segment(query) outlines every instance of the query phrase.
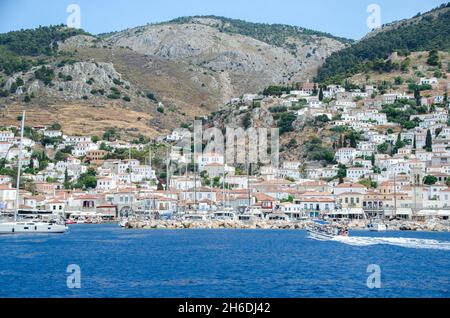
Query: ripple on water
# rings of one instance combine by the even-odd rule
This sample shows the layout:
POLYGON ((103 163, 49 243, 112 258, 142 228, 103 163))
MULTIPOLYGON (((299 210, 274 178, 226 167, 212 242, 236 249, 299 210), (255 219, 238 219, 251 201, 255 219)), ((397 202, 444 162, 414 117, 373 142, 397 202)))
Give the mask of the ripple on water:
POLYGON ((9 297, 240 297, 450 297, 450 255, 449 251, 450 233, 395 233, 374 234, 367 232, 354 232, 355 236, 340 239, 334 242, 310 240, 304 231, 217 231, 213 230, 179 231, 164 230, 150 231, 132 231, 121 229, 116 225, 81 225, 71 227, 68 233, 60 236, 16 236, 0 237, 0 296, 9 297), (380 264, 383 276, 382 291, 369 290, 366 285, 368 264, 380 264), (68 290, 66 283, 67 276, 66 269, 69 264, 78 264, 81 269, 81 290, 68 290))

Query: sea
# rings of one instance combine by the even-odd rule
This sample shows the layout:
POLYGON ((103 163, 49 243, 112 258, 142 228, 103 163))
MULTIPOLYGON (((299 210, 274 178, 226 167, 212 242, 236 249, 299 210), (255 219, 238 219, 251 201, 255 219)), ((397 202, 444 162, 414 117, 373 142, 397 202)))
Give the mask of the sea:
POLYGON ((351 231, 350 237, 326 241, 312 240, 305 231, 291 230, 126 230, 114 224, 104 225, 81 225, 71 225, 66 234, 52 235, 0 235, 0 297, 5 298, 23 297, 28 298, 58 297, 71 298, 128 298, 210 298, 326 298, 331 297, 380 298, 413 298, 450 298, 450 233, 408 232, 392 232, 378 233, 363 231, 351 231))

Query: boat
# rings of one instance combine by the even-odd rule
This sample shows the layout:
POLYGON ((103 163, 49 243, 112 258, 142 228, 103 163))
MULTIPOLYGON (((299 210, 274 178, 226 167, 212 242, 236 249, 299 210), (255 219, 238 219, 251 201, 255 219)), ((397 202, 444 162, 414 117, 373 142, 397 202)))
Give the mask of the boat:
POLYGON ((344 227, 336 226, 324 221, 315 220, 312 225, 308 227, 307 231, 310 237, 315 239, 322 240, 330 240, 339 237, 345 237, 349 236, 348 228, 344 227))
POLYGON ((124 228, 125 227, 126 227, 129 222, 128 218, 124 218, 120 220, 119 225, 119 226, 124 228))
POLYGON ((213 220, 230 221, 236 220, 236 214, 233 209, 229 208, 225 208, 225 209, 213 212, 211 217, 213 220))
POLYGON ((56 222, 46 222, 26 221, 21 222, 8 222, 0 223, 0 234, 29 234, 55 233, 53 234, 60 233, 64 233, 67 229, 66 225, 59 224, 56 222))
POLYGON ((261 208, 256 206, 252 206, 252 207, 247 208, 244 212, 238 216, 238 220, 241 221, 252 222, 256 221, 260 221, 264 219, 264 214, 261 208))
POLYGON ((31 220, 23 219, 25 220, 18 220, 19 207, 20 177, 22 166, 23 138, 24 134, 25 116, 25 110, 22 115, 21 131, 20 138, 18 161, 17 169, 16 196, 16 206, 14 212, 14 220, 10 221, 0 222, 0 234, 17 234, 26 233, 30 234, 41 233, 64 233, 68 229, 63 221, 62 222, 55 220, 44 221, 31 219, 31 220))
POLYGON ((182 217, 182 220, 197 221, 207 221, 209 218, 209 216, 207 212, 205 211, 186 211, 182 217))
POLYGON ((380 221, 373 221, 369 223, 368 226, 367 226, 370 231, 379 232, 386 231, 387 229, 387 225, 384 223, 380 221))

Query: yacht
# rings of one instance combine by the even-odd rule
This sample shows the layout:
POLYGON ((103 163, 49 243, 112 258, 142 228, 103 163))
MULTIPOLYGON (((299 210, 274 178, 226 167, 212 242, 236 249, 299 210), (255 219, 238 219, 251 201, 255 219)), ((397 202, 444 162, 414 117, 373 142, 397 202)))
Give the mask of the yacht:
POLYGON ((233 209, 229 208, 225 208, 225 209, 216 211, 212 213, 212 218, 213 220, 232 221, 237 219, 236 214, 233 209))
POLYGON ((238 216, 239 221, 251 221, 249 222, 255 221, 259 221, 264 219, 264 214, 261 208, 259 207, 252 207, 254 206, 247 208, 246 211, 238 216))
POLYGON ((19 198, 20 175, 22 167, 23 138, 24 132, 25 114, 25 110, 22 116, 21 131, 21 135, 20 142, 18 159, 16 199, 16 207, 14 211, 14 221, 5 221, 0 223, 0 234, 39 233, 64 233, 67 229, 66 225, 55 220, 46 221, 36 220, 18 220, 18 210, 20 201, 19 198))
POLYGON ((322 240, 328 240, 333 239, 337 237, 348 237, 349 235, 348 229, 345 227, 334 226, 327 222, 323 221, 316 220, 312 225, 308 227, 307 231, 310 237, 315 239, 322 240))
POLYGON ((372 221, 372 222, 367 225, 369 226, 367 226, 370 231, 379 232, 386 231, 387 229, 387 225, 384 223, 380 221, 372 221))
POLYGON ((209 218, 209 216, 207 212, 205 211, 186 211, 184 215, 182 217, 183 220, 198 221, 207 221, 209 218))
POLYGON ((8 222, 0 223, 0 234, 14 234, 35 233, 63 233, 68 229, 65 225, 54 222, 42 222, 26 220, 27 221, 22 221, 8 222))

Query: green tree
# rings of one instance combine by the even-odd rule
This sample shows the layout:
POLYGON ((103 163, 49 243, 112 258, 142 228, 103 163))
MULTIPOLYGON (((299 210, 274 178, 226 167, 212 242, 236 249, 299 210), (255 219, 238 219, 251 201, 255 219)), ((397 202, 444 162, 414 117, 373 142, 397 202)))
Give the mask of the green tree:
POLYGON ((103 140, 110 141, 112 141, 116 139, 117 137, 117 133, 115 128, 108 128, 103 135, 103 140))
POLYGON ((64 175, 64 188, 66 189, 70 189, 71 187, 70 181, 68 173, 67 167, 66 167, 64 175))
POLYGON ((379 145, 378 145, 377 149, 379 153, 383 154, 387 154, 389 150, 389 145, 390 147, 389 143, 385 142, 383 143, 379 145))
POLYGON ((405 146, 405 142, 401 139, 401 134, 399 133, 395 144, 393 149, 393 153, 395 154, 399 152, 397 151, 405 146))
POLYGON ((434 176, 429 175, 425 177, 423 181, 425 183, 423 184, 429 185, 433 185, 439 180, 434 176))
POLYGON ((429 53, 428 59, 427 60, 427 64, 431 65, 432 66, 438 66, 439 64, 439 55, 437 50, 431 50, 429 53))
POLYGON ((323 101, 324 96, 323 92, 323 88, 321 87, 319 91, 319 101, 323 101))
POLYGON ((100 139, 101 138, 95 135, 91 137, 91 141, 94 143, 97 143, 100 139))
POLYGON ((338 167, 338 172, 336 176, 339 180, 339 184, 345 183, 344 182, 344 178, 347 177, 347 167, 344 165, 340 164, 338 167))
POLYGON ((432 152, 432 135, 430 129, 428 129, 427 132, 425 145, 424 149, 428 152, 432 152))
POLYGON ((294 114, 290 113, 281 113, 278 122, 279 134, 282 135, 293 130, 293 126, 292 125, 293 123, 297 118, 294 114))

